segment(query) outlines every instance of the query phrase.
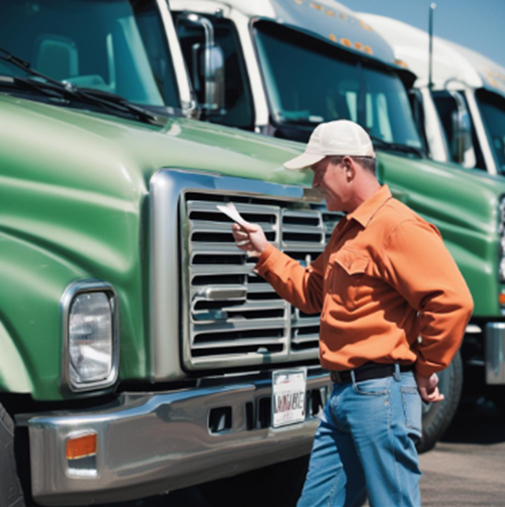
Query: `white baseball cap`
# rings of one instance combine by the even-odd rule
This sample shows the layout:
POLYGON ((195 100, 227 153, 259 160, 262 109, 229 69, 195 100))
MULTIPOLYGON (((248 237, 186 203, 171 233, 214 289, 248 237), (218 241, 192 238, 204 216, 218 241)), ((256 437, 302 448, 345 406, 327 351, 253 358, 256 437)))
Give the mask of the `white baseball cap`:
POLYGON ((291 170, 303 170, 315 164, 327 156, 359 156, 376 158, 372 142, 368 134, 361 126, 354 122, 346 120, 338 120, 319 124, 315 129, 311 135, 304 153, 295 158, 284 163, 284 167, 291 170))

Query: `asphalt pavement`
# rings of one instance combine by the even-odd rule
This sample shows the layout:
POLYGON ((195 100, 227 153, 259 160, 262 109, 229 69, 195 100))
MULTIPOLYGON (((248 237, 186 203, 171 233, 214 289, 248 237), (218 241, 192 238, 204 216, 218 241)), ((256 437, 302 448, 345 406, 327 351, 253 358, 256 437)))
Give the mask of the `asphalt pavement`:
POLYGON ((505 507, 505 413, 498 411, 491 403, 480 401, 474 404, 466 404, 461 407, 453 423, 442 440, 433 450, 420 456, 420 466, 423 473, 421 481, 421 493, 424 507, 505 507))

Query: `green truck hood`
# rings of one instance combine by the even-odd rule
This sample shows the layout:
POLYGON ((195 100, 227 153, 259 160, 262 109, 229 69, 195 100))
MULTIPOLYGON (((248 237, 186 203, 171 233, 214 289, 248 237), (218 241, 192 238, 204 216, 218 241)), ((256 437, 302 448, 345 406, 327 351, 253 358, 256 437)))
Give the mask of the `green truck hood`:
MULTIPOLYGON (((0 200, 1 204, 0 241, 2 249, 0 304, 0 347, 6 352, 0 355, 0 390, 31 393, 36 399, 56 399, 61 396, 58 383, 61 369, 62 334, 59 305, 63 291, 71 281, 87 278, 105 279, 117 289, 121 305, 121 377, 123 381, 149 379, 148 284, 146 236, 148 229, 146 200, 151 176, 162 167, 190 168, 289 185, 311 186, 311 171, 295 172, 284 170, 281 163, 301 152, 302 145, 242 131, 184 119, 172 119, 162 128, 131 121, 52 106, 0 94, 0 200)), ((461 257, 463 270, 470 266, 465 276, 472 282, 483 273, 496 281, 498 200, 505 191, 505 184, 499 179, 449 166, 390 154, 379 154, 379 173, 397 196, 439 226, 453 254, 461 257)), ((491 282, 482 290, 497 290, 491 282)))
MULTIPOLYGON (((90 184, 97 169, 97 187, 105 187, 107 179, 116 189, 123 179, 127 181, 126 188, 131 189, 131 180, 142 179, 147 182, 155 170, 166 166, 198 168, 233 175, 288 184, 310 184, 310 174, 284 170, 281 163, 299 154, 301 148, 300 144, 228 128, 179 118, 169 119, 164 127, 154 126, 110 116, 89 113, 22 100, 0 94, 0 107, 7 123, 14 122, 24 132, 15 149, 28 143, 42 146, 44 152, 50 151, 57 160, 62 160, 67 156, 72 159, 72 168, 64 171, 69 179, 81 180, 83 175, 90 184)), ((64 164, 59 162, 54 169, 59 175, 64 164)))

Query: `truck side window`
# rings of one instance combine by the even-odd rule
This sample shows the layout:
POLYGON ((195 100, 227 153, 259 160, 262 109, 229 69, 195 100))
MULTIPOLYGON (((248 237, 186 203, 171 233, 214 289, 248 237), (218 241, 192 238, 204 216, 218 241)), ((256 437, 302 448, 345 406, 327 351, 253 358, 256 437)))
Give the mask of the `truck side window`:
MULTIPOLYGON (((457 103, 448 91, 435 91, 432 94, 437 111, 439 115, 446 138, 449 146, 451 146, 453 138, 453 134, 452 117, 453 113, 457 111, 457 103)), ((486 170, 486 166, 484 160, 472 121, 472 139, 476 157, 476 169, 486 170)), ((449 154, 452 158, 452 153, 449 154)))
POLYGON ((505 100, 497 94, 482 89, 477 91, 477 97, 480 110, 482 114, 488 137, 490 141, 491 148, 494 154, 497 165, 502 174, 505 173, 505 100))
MULTIPOLYGON (((229 20, 212 16, 205 16, 214 26, 215 43, 222 48, 225 60, 225 107, 226 113, 222 115, 216 114, 205 118, 211 122, 249 130, 254 130, 254 116, 251 92, 246 72, 244 59, 241 50, 237 32, 233 23, 229 20)), ((179 38, 185 61, 190 74, 194 68, 198 68, 198 75, 193 77, 192 85, 200 104, 205 103, 205 82, 202 68, 193 61, 198 52, 194 50, 196 44, 204 45, 205 39, 203 27, 196 24, 185 21, 180 18, 180 13, 174 13, 179 38)))

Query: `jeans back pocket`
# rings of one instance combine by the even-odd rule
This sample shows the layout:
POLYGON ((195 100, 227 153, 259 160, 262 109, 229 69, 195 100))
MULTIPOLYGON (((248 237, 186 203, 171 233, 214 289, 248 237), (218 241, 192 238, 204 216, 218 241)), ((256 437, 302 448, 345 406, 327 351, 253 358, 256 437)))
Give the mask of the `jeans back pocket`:
POLYGON ((411 387, 401 387, 401 395, 406 424, 407 428, 411 430, 412 433, 420 439, 422 435, 422 400, 417 388, 411 387))

